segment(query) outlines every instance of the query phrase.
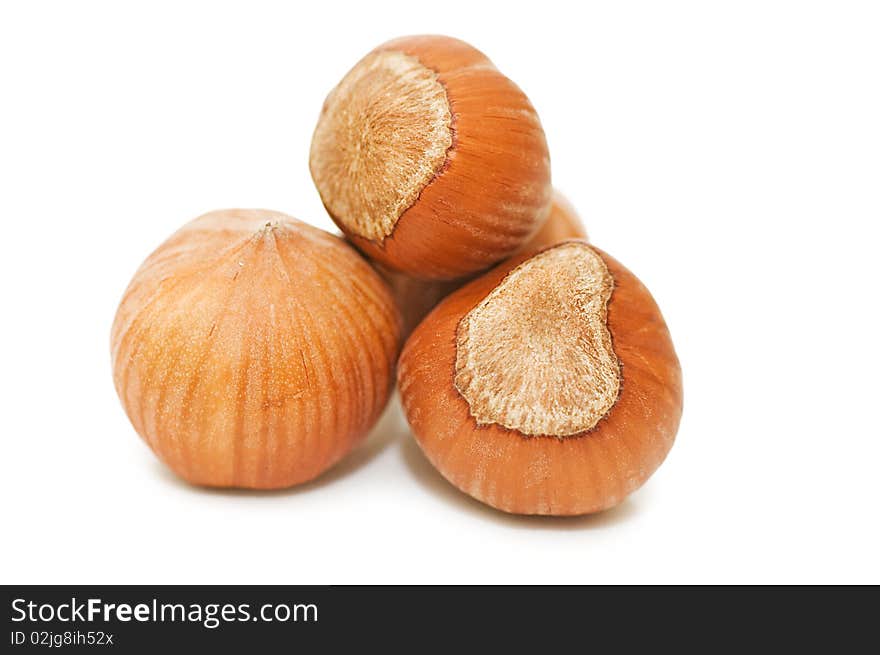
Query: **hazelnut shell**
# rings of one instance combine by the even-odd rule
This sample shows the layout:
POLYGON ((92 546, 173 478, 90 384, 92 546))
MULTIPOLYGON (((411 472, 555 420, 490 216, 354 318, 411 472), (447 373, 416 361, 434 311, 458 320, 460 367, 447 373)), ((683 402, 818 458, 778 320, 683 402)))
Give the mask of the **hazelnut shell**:
POLYGON ((537 230, 545 218, 551 199, 549 154, 544 134, 535 110, 521 89, 499 72, 485 55, 463 41, 443 36, 414 36, 397 39, 378 47, 356 66, 328 97, 313 138, 310 167, 321 197, 333 220, 360 250, 386 267, 423 279, 454 279, 477 273, 515 253, 537 230), (407 62, 429 69, 442 86, 443 100, 425 98, 425 111, 406 111, 406 107, 387 108, 389 101, 381 83, 361 86, 349 81, 359 77, 364 66, 375 66, 377 56, 404 56, 387 65, 386 70, 406 69, 406 75, 417 76, 407 62), (436 137, 413 148, 412 161, 382 165, 412 145, 404 139, 392 149, 388 144, 402 133, 422 137, 427 130, 410 124, 431 112, 438 102, 448 104, 449 128, 435 125, 436 137), (356 219, 366 223, 380 213, 392 227, 379 235, 356 227, 356 219), (432 147, 438 138, 448 139, 445 154, 432 147), (400 129, 402 120, 410 121, 409 130, 400 129), (429 163, 420 154, 434 152, 429 163), (393 195, 381 202, 375 199, 389 193, 393 195), (358 193, 343 203, 341 196, 358 193), (361 110, 350 110, 356 101, 361 110), (382 125, 385 132, 373 134, 382 125), (412 170, 423 171, 413 178, 412 170), (364 100, 365 93, 376 94, 364 100))
POLYGON ((418 326, 405 345, 398 364, 398 385, 405 413, 421 449, 440 473, 459 489, 486 504, 506 512, 523 514, 578 515, 612 508, 641 486, 663 461, 672 446, 682 412, 682 381, 678 359, 660 310, 645 286, 619 262, 597 248, 589 246, 601 257, 613 279, 613 290, 607 305, 607 325, 620 366, 621 384, 616 402, 591 430, 561 438, 553 435, 526 435, 498 424, 478 425, 469 405, 455 385, 458 324, 517 267, 536 253, 519 255, 469 283, 446 298, 418 326))
POLYGON ((209 213, 187 224, 156 249, 138 270, 122 298, 111 332, 112 364, 115 387, 132 425, 158 457, 182 478, 199 485, 267 489, 292 486, 314 478, 349 452, 375 423, 389 398, 400 333, 400 319, 387 285, 366 261, 341 239, 279 213, 262 210, 229 210, 209 213))

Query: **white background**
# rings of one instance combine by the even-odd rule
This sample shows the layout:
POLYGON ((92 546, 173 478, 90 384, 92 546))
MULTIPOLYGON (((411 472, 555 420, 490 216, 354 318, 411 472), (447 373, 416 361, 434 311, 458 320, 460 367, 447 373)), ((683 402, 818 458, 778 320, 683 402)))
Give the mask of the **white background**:
POLYGON ((5 583, 716 582, 880 582, 877 472, 880 455, 878 360, 878 225, 880 210, 880 25, 876 4, 837 2, 641 2, 406 2, 223 3, 7 2, 0 8, 0 220, 2 224, 0 352, 0 507, 0 581, 5 583), (141 260, 183 222, 211 209, 231 207, 270 207, 331 228, 308 174, 307 153, 316 117, 327 92, 362 55, 391 36, 422 32, 448 33, 476 44, 529 94, 544 122, 552 154, 554 181, 579 208, 594 242, 628 265, 652 290, 666 316, 682 361, 686 407, 676 445, 659 473, 617 510, 577 520, 510 517, 484 507, 447 485, 419 453, 394 404, 365 445, 317 482, 282 493, 210 492, 188 487, 162 468, 130 427, 114 393, 109 362, 109 329, 120 296, 141 260))

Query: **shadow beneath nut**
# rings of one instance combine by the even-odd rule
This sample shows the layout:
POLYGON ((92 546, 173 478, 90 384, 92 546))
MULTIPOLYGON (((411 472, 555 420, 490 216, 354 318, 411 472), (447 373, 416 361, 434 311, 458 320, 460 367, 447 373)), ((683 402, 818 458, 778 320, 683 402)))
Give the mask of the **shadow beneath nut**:
POLYGON ((396 395, 389 403, 376 425, 363 442, 334 465, 312 480, 292 487, 280 489, 251 489, 224 487, 212 487, 192 484, 179 477, 158 460, 153 460, 160 476, 173 485, 209 495, 239 497, 290 496, 309 492, 323 488, 356 473, 365 467, 394 442, 407 434, 405 423, 402 419, 396 395))
POLYGON ((414 439, 411 437, 401 440, 400 455, 405 465, 420 484, 430 492, 456 508, 479 518, 517 529, 567 531, 586 530, 607 528, 623 522, 639 513, 639 504, 630 497, 614 508, 595 514, 571 517, 561 516, 536 516, 508 514, 485 505, 456 488, 437 471, 424 455, 414 439))

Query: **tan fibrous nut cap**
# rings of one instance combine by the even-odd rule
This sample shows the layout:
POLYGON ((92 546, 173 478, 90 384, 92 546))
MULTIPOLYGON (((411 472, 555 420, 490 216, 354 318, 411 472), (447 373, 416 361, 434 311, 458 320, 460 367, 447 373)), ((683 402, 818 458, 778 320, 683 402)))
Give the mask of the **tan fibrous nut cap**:
POLYGON ((157 456, 178 475, 198 485, 267 489, 285 487, 311 480, 339 460, 366 435, 381 414, 389 396, 400 335, 400 319, 387 285, 355 250, 339 238, 279 213, 262 210, 229 210, 209 213, 184 226, 151 254, 134 276, 117 311, 111 338, 114 384, 130 421, 157 456))
POLYGON ((516 257, 452 293, 425 318, 406 343, 398 365, 398 384, 404 409, 418 443, 432 464, 455 486, 484 503, 507 512, 525 514, 574 515, 590 513, 613 507, 644 483, 664 459, 672 446, 682 411, 681 370, 662 314, 647 289, 620 263, 584 241, 571 240, 538 252, 516 257))
POLYGON ((480 52, 464 42, 444 36, 412 36, 385 43, 363 58, 328 96, 313 137, 310 156, 310 170, 325 207, 339 227, 366 255, 392 269, 425 279, 453 279, 476 273, 511 255, 525 243, 544 220, 551 198, 549 153, 541 124, 528 98, 480 52))

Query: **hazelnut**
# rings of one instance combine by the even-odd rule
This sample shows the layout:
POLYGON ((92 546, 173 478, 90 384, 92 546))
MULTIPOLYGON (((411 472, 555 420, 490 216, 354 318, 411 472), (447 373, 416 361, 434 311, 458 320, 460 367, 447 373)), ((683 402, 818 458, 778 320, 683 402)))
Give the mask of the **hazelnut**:
POLYGON ((426 456, 452 484, 477 499, 502 511, 525 514, 576 515, 612 508, 645 482, 661 463, 672 446, 682 410, 681 371, 666 325, 650 293, 633 274, 605 253, 581 240, 570 240, 533 254, 518 256, 469 283, 445 299, 418 326, 405 345, 399 362, 398 383, 403 405, 414 434, 426 456))
POLYGON ((160 459, 182 478, 199 485, 269 489, 291 486, 314 478, 349 452, 376 422, 389 396, 400 335, 400 319, 386 284, 359 254, 342 240, 280 213, 262 210, 230 210, 211 212, 187 224, 154 251, 135 274, 118 308, 111 337, 114 384, 132 425, 160 459))
POLYGON ((529 241, 523 249, 523 252, 539 250, 559 243, 568 239, 587 239, 587 233, 574 207, 566 197, 558 191, 554 189, 549 215, 539 230, 529 241))
POLYGON ((390 268, 423 279, 454 279, 476 273, 513 254, 536 232, 546 215, 551 198, 549 153, 540 121, 526 95, 497 69, 484 54, 462 41, 442 36, 410 36, 391 41, 375 49, 354 66, 327 98, 313 136, 309 167, 324 205, 338 226, 364 254, 390 268))
POLYGON ((402 339, 406 339, 419 323, 442 299, 461 286, 462 281, 423 280, 376 265, 377 269, 389 285, 398 308, 402 316, 402 339))

